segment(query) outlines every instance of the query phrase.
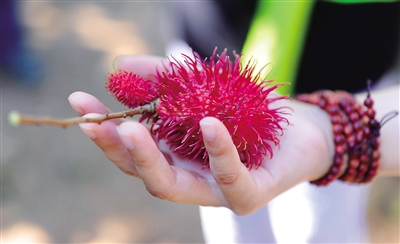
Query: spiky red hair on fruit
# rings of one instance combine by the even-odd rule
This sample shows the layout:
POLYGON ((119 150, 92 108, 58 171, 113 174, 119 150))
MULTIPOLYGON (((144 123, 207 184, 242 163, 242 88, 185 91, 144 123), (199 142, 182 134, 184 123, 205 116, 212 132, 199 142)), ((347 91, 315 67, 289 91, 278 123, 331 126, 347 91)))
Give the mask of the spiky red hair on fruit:
MULTIPOLYGON (((279 136, 284 132, 281 123, 288 123, 287 119, 282 116, 287 113, 285 107, 271 108, 271 103, 283 99, 287 99, 287 96, 281 96, 272 93, 279 85, 268 86, 272 81, 260 81, 260 74, 254 74, 254 64, 248 63, 243 69, 240 63, 241 56, 234 53, 235 61, 231 61, 225 50, 218 56, 215 49, 209 60, 202 60, 198 54, 193 52, 194 58, 184 55, 184 62, 170 61, 170 68, 157 74, 157 82, 153 85, 157 91, 159 100, 157 106, 157 113, 152 115, 152 123, 151 132, 156 135, 158 139, 165 139, 173 151, 181 156, 194 160, 201 159, 208 163, 208 155, 203 142, 199 123, 202 118, 209 116, 218 118, 227 128, 238 151, 241 160, 249 169, 260 166, 264 157, 273 157, 272 144, 279 145, 279 136)), ((124 87, 119 84, 119 89, 113 89, 115 80, 112 73, 108 78, 108 89, 122 104, 141 104, 148 101, 131 100, 132 98, 145 97, 137 95, 144 92, 140 90, 136 91, 137 83, 147 82, 139 77, 131 76, 131 81, 124 82, 124 87)), ((149 118, 148 114, 141 118, 149 118)))

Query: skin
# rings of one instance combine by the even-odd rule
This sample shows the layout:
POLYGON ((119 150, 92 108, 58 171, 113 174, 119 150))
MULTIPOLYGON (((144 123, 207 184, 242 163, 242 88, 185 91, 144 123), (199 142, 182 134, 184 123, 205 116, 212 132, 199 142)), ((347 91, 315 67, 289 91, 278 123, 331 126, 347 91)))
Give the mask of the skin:
MULTIPOLYGON (((279 194, 302 182, 315 180, 323 176, 332 164, 333 152, 333 143, 330 119, 328 115, 318 107, 295 101, 279 101, 278 106, 290 106, 294 110, 289 119, 291 124, 280 139, 280 147, 275 147, 273 159, 265 159, 259 169, 249 171, 240 161, 235 147, 227 130, 217 118, 207 117, 200 122, 204 142, 209 155, 210 169, 204 169, 202 163, 189 161, 178 157, 172 153, 163 141, 156 143, 145 126, 137 122, 120 120, 106 121, 101 124, 89 123, 79 125, 82 129, 114 164, 125 173, 136 177, 142 180, 148 192, 155 197, 169 201, 207 206, 226 206, 238 215, 250 214, 263 206, 279 194)), ((399 175, 399 121, 398 116, 381 130, 382 160, 380 174, 399 175)), ((152 78, 157 68, 162 70, 165 59, 151 56, 121 56, 114 63, 114 68, 132 71, 146 78, 152 78)), ((93 116, 110 112, 98 99, 84 92, 75 92, 68 97, 71 105, 80 116, 93 116)), ((391 111, 398 109, 399 85, 394 88, 372 93, 378 118, 391 111)), ((365 99, 366 94, 360 94, 356 97, 361 102, 365 99)))

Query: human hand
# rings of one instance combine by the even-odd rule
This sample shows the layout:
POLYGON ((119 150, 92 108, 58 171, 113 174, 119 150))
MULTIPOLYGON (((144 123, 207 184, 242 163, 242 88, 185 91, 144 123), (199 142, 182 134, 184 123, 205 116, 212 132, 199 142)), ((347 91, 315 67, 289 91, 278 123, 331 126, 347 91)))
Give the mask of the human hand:
MULTIPOLYGON (((209 117, 201 120, 200 124, 206 149, 209 155, 210 168, 204 168, 203 163, 180 158, 169 150, 169 146, 163 141, 156 143, 145 126, 134 121, 105 121, 99 125, 92 123, 81 124, 82 130, 99 146, 106 156, 124 172, 142 180, 149 193, 156 197, 176 202, 196 204, 206 206, 224 206, 229 208, 239 215, 248 214, 263 206, 279 194, 301 182, 318 179, 327 171, 333 154, 330 143, 329 133, 323 133, 331 130, 320 126, 330 124, 328 116, 314 106, 288 101, 279 101, 295 109, 290 119, 291 125, 280 139, 280 148, 273 147, 274 155, 273 159, 265 159, 261 166, 257 169, 248 170, 240 161, 237 151, 225 126, 218 119, 209 117)), ((132 71, 146 78, 151 78, 164 59, 149 56, 133 57, 126 56, 118 59, 117 68, 132 71)), ((80 92, 75 92, 69 98, 71 105, 80 115, 93 116, 93 113, 102 114, 109 112, 101 102, 91 95, 80 92)))

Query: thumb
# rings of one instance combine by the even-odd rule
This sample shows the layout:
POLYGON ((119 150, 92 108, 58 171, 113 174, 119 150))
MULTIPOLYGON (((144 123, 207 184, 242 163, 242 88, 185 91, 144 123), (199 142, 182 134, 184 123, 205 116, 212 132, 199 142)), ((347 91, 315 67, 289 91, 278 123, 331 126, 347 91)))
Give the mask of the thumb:
POLYGON ((200 125, 203 136, 203 140, 209 157, 210 169, 214 177, 218 184, 233 184, 239 174, 244 166, 241 162, 235 146, 227 129, 222 122, 215 118, 211 117, 206 117, 200 121, 200 125))
POLYGON ((246 214, 251 206, 249 199, 254 199, 256 189, 257 189, 250 173, 241 161, 236 148, 227 129, 222 122, 215 118, 207 117, 200 121, 200 126, 202 131, 204 143, 209 156, 210 170, 224 197, 227 202, 227 206, 237 214, 246 214))

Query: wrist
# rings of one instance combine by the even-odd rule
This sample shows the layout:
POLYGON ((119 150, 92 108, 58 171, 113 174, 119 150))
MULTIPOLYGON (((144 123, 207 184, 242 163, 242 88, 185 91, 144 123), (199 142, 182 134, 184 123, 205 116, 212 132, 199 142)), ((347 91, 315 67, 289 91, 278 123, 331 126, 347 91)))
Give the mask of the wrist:
POLYGON ((311 129, 307 130, 310 139, 308 143, 309 145, 309 150, 310 151, 306 152, 312 156, 308 161, 311 165, 309 174, 306 180, 311 182, 320 178, 328 172, 333 160, 334 154, 334 148, 332 128, 331 120, 329 114, 324 111, 317 106, 300 102, 298 102, 296 107, 299 114, 301 114, 303 118, 302 119, 306 120, 310 124, 310 128, 311 129))

